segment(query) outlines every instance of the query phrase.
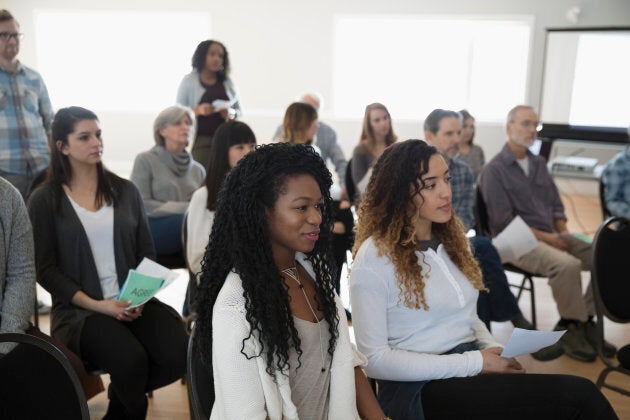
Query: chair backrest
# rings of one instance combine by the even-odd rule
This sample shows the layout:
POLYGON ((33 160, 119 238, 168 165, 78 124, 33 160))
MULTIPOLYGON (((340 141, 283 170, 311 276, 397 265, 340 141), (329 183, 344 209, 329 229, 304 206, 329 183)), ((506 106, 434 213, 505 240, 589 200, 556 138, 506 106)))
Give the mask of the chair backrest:
MULTIPOLYGON (((55 407, 57 412, 62 407, 68 412, 59 412, 50 413, 56 418, 89 420, 90 416, 86 398, 80 381, 74 369, 68 359, 61 350, 51 343, 35 336, 15 333, 1 333, 0 338, 0 343, 17 343, 18 347, 4 357, 4 362, 8 363, 12 362, 12 352, 22 352, 23 346, 27 346, 28 354, 32 356, 34 351, 41 352, 43 362, 37 364, 47 371, 36 373, 55 377, 58 387, 46 390, 46 399, 50 396, 63 402, 59 407, 55 407), (72 390, 71 394, 67 390, 72 390)), ((40 380, 40 376, 32 375, 34 377, 26 379, 35 383, 40 380)), ((13 363, 12 368, 22 375, 23 371, 13 363)), ((31 388, 22 390, 25 394, 36 392, 31 388)), ((38 401, 37 396, 30 395, 29 401, 38 401)), ((16 356, 16 360, 21 360, 20 356, 16 356)), ((25 406, 16 408, 24 410, 25 406)), ((37 407, 44 410, 48 407, 37 407)), ((53 406, 47 409, 52 410, 53 406)), ((39 361, 40 356, 36 356, 39 361)), ((3 381, 7 379, 2 377, 3 381)))
POLYGON ((345 176, 345 185, 347 196, 351 203, 355 203, 356 193, 357 193, 356 188, 354 181, 352 177, 352 168, 351 170, 352 162, 352 157, 347 163, 346 171, 345 176))
POLYGON ((606 205, 605 194, 605 184, 602 178, 600 178, 599 183, 599 195, 601 206, 603 220, 605 220, 610 217, 612 216, 612 214, 606 205))
POLYGON ((592 246, 591 279, 598 317, 605 316, 615 322, 622 323, 630 323, 630 260, 627 253, 630 248, 630 220, 622 217, 610 217, 599 228, 594 238, 592 246))
POLYGON ((187 358, 187 385, 191 411, 191 416, 194 420, 209 419, 215 398, 213 377, 211 369, 201 361, 197 347, 196 334, 196 326, 193 326, 189 339, 187 358))
POLYGON ((477 235, 491 236, 488 217, 486 204, 479 185, 476 185, 476 201, 475 205, 476 227, 479 231, 477 235))

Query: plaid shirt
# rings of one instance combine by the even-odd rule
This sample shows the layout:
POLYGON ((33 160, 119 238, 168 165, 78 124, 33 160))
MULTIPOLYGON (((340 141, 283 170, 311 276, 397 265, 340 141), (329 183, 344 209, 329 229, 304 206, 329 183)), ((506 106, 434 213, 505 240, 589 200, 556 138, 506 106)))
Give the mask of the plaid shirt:
POLYGON ((467 230, 473 227, 475 223, 474 208, 475 193, 473 176, 472 171, 469 165, 463 162, 450 158, 449 161, 449 173, 451 177, 452 205, 457 215, 460 219, 467 230))
POLYGON ((48 141, 53 115, 53 111, 46 87, 39 73, 19 63, 15 73, 8 72, 0 67, 0 171, 16 174, 34 174, 44 169, 49 165, 50 157, 48 141))
POLYGON ((604 199, 607 207, 612 215, 630 218, 630 151, 627 146, 625 149, 613 157, 606 166, 602 174, 602 179, 605 186, 604 199))

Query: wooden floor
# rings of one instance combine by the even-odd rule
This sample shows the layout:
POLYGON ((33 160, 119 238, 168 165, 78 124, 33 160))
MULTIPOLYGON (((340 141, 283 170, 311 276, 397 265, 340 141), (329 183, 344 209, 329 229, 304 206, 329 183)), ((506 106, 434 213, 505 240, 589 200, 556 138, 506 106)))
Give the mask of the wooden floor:
MULTIPOLYGON (((186 386, 177 382, 156 391, 149 404, 148 419, 168 419, 172 420, 189 419, 189 413, 186 386)), ((569 219, 569 229, 573 232, 580 232, 592 236, 601 222, 601 214, 598 197, 590 195, 571 194, 570 198, 563 197, 569 219)), ((579 375, 595 381, 604 364, 600 360, 590 363, 579 362, 565 356, 549 362, 539 362, 527 355, 517 358, 530 373, 559 373, 579 375)), ((549 288, 546 284, 546 279, 536 279, 536 298, 539 329, 546 330, 552 329, 558 319, 558 314, 549 288)), ((181 311, 186 284, 187 273, 182 272, 180 279, 163 291, 159 298, 181 311)), ((618 346, 630 343, 630 325, 625 325, 606 322, 606 339, 618 346)), ((630 398, 604 389, 604 394, 609 400, 620 418, 630 420, 630 398)), ((100 419, 105 413, 107 406, 106 393, 100 393, 88 402, 92 419, 100 419)), ((499 342, 505 343, 512 331, 511 323, 493 323, 492 331, 499 342)), ((630 387, 630 378, 619 375, 611 375, 612 380, 621 385, 630 387)), ((520 303, 524 314, 529 318, 530 310, 526 294, 520 303)), ((48 316, 41 316, 41 330, 48 331, 49 321, 48 316)), ((342 287, 342 301, 348 302, 346 283, 342 287)), ((583 273, 583 281, 586 286, 589 279, 589 273, 583 273)), ((107 386, 108 376, 104 374, 103 378, 107 386)), ((44 299, 48 298, 44 293, 44 299)))

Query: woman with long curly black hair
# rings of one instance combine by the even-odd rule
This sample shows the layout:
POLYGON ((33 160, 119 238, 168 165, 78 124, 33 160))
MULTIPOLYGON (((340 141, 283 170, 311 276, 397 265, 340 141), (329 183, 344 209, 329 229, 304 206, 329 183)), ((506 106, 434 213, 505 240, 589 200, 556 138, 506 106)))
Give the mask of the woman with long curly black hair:
POLYGON ((454 217, 448 165, 437 149, 420 140, 408 140, 387 147, 377 162, 361 203, 350 284, 354 328, 358 347, 368 356, 367 374, 378 380, 378 399, 386 413, 396 420, 410 420, 442 418, 455 419, 539 419, 612 419, 617 418, 608 402, 589 379, 569 375, 523 375, 524 369, 516 359, 501 356, 502 349, 476 315, 477 292, 484 287, 479 269, 459 219, 454 217))
POLYGON ((213 227, 202 266, 197 325, 202 357, 206 363, 212 362, 216 398, 210 419, 248 418, 293 419, 358 418, 358 412, 365 418, 383 419, 383 415, 360 368, 365 359, 352 348, 342 306, 334 291, 333 283, 335 268, 330 250, 331 225, 329 188, 332 182, 330 173, 321 159, 311 147, 279 143, 261 146, 244 157, 227 177, 219 194, 213 227))

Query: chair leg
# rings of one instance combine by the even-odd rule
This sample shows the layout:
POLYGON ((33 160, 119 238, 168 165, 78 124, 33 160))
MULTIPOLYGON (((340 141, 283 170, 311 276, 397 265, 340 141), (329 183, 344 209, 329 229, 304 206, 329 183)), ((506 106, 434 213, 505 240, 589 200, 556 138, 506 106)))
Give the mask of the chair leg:
POLYGON ((527 279, 529 283, 530 300, 531 310, 531 322, 535 330, 537 327, 536 304, 535 295, 534 282, 532 277, 527 275, 527 279))
POLYGON ((34 326, 37 328, 39 328, 39 321, 38 302, 37 293, 35 293, 34 302, 34 326))

